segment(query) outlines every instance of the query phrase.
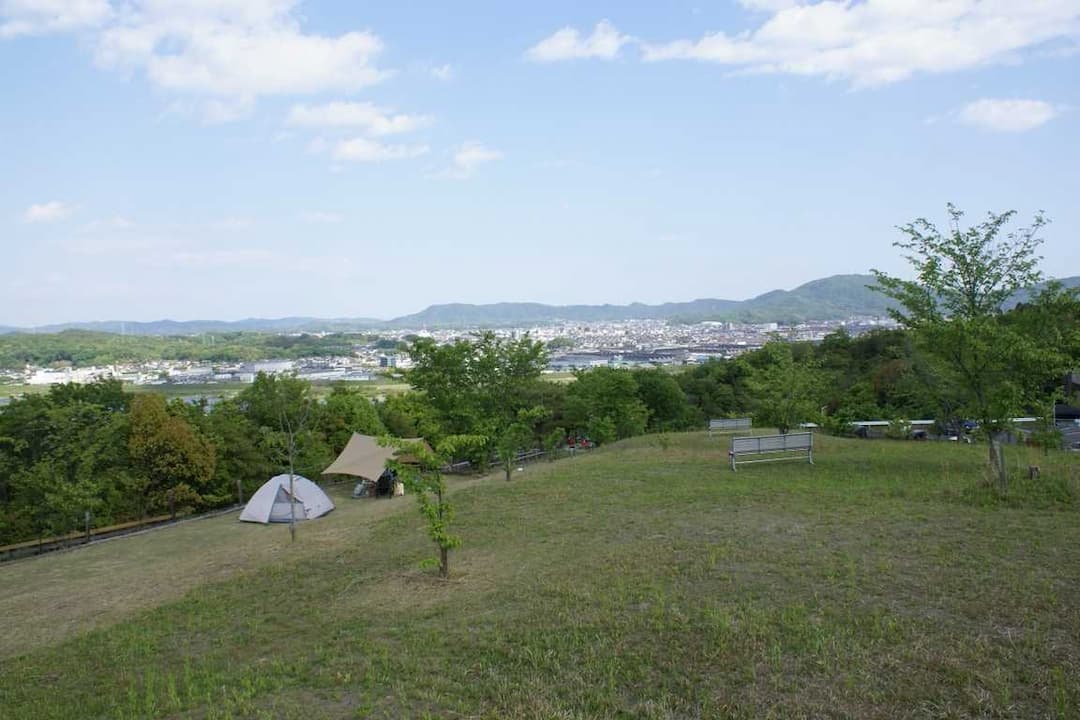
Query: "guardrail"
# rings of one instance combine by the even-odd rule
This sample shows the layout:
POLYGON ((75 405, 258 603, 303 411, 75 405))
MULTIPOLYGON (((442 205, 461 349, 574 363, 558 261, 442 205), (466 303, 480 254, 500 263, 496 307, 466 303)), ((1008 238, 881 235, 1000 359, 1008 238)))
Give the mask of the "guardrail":
MULTIPOLYGON (((444 466, 440 470, 445 474, 466 474, 474 471, 474 465, 470 461, 464 460, 444 466)), ((514 462, 525 464, 548 457, 549 453, 540 449, 518 452, 514 462)), ((583 447, 579 446, 574 448, 568 447, 559 448, 554 451, 554 458, 565 457, 572 457, 581 452, 587 452, 593 449, 593 446, 583 447)), ((502 463, 496 454, 489 459, 489 467, 497 467, 502 463)))
POLYGON ((110 539, 138 533, 192 520, 207 518, 237 510, 243 506, 234 505, 226 508, 221 508, 204 513, 175 516, 171 515, 162 515, 80 531, 76 531, 59 536, 46 537, 0 546, 0 562, 79 547, 110 539))

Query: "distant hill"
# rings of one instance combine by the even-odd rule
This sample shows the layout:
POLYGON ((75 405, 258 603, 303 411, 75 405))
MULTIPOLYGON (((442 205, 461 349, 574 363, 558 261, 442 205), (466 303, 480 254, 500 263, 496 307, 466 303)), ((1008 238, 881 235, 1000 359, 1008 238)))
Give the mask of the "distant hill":
POLYGON ((634 319, 668 319, 684 317, 698 318, 716 316, 730 312, 740 305, 736 300, 700 299, 688 302, 653 305, 634 303, 627 305, 579 305, 557 306, 534 303, 500 303, 483 305, 461 304, 433 305, 421 312, 393 319, 388 324, 397 327, 439 326, 518 325, 564 320, 590 322, 595 321, 618 321, 634 319))
POLYGON ((56 324, 24 329, 0 326, 0 333, 21 332, 55 333, 67 330, 85 330, 118 334, 168 336, 195 335, 206 333, 251 332, 343 332, 368 330, 386 324, 381 320, 364 318, 348 319, 324 319, 308 317, 291 317, 276 319, 266 319, 252 318, 235 321, 222 321, 204 320, 182 321, 164 320, 147 322, 117 321, 80 322, 56 324))
MULTIPOLYGON (((700 299, 688 302, 649 305, 638 303, 627 305, 579 305, 557 306, 534 303, 458 304, 433 305, 421 312, 392 319, 387 325, 398 328, 421 327, 460 327, 525 325, 556 321, 590 322, 653 319, 695 322, 706 320, 722 320, 746 322, 792 322, 838 320, 856 316, 884 316, 893 304, 890 299, 871 289, 876 283, 874 275, 850 274, 832 276, 812 281, 789 291, 775 290, 744 301, 717 299, 700 299)), ((1080 286, 1080 275, 1059 280, 1066 287, 1080 286)), ((1013 303, 1022 301, 1031 295, 1025 290, 1013 303)))
POLYGON ((887 298, 867 288, 875 282, 872 275, 838 275, 813 281, 790 291, 775 290, 745 301, 702 299, 681 303, 613 305, 584 305, 556 306, 531 303, 501 303, 486 305, 452 304, 432 306, 419 313, 396 318, 389 323, 396 327, 465 327, 483 325, 499 326, 528 324, 561 320, 583 322, 640 319, 680 320, 689 322, 705 320, 725 320, 763 322, 777 322, 843 319, 854 315, 871 316, 884 315, 888 306, 887 298))
MULTIPOLYGON (((706 299, 650 305, 639 303, 624 305, 575 305, 559 306, 536 303, 454 304, 433 305, 420 312, 386 321, 368 318, 325 319, 306 317, 271 319, 253 318, 235 321, 177 321, 133 322, 117 321, 61 324, 37 327, 31 330, 0 326, 0 333, 33 331, 51 333, 74 329, 121 334, 169 336, 237 332, 346 332, 375 331, 386 328, 487 327, 525 326, 560 321, 594 322, 648 319, 693 322, 716 320, 748 322, 791 322, 837 320, 855 316, 884 316, 890 306, 889 299, 869 288, 876 283, 873 275, 850 274, 833 276, 812 281, 791 290, 774 290, 747 300, 706 299)), ((1058 280, 1067 287, 1080 287, 1080 275, 1058 280)), ((1009 305, 1024 301, 1030 297, 1030 291, 1022 291, 1009 305)))
POLYGON ((789 322, 842 319, 853 316, 884 316, 893 303, 883 295, 869 288, 877 283, 873 275, 838 275, 809 282, 790 291, 776 290, 740 303, 732 312, 732 319, 751 322, 789 322))
MULTIPOLYGON (((1033 289, 1027 289, 1019 291, 1005 306, 1009 309, 1020 303, 1027 302, 1031 299, 1033 292, 1043 287, 1047 283, 1043 283, 1033 289)), ((1071 288, 1080 287, 1080 276, 1073 276, 1071 277, 1063 278, 1056 280, 1066 289, 1071 288)))

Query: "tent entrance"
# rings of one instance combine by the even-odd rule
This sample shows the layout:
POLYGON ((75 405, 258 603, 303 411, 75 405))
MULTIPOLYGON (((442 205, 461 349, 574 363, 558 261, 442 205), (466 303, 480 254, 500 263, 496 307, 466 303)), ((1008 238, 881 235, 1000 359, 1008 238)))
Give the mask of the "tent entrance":
POLYGON ((290 504, 290 496, 286 487, 280 486, 274 500, 268 520, 271 522, 290 522, 292 518, 291 506, 295 506, 295 519, 299 521, 307 519, 306 512, 302 500, 293 496, 290 504))

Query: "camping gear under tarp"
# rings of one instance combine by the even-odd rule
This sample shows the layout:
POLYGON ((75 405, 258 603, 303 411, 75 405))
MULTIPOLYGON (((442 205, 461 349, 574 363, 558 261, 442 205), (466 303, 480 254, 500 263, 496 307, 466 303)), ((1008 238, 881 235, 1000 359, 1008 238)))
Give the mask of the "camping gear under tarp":
POLYGON ((290 522, 295 506, 295 517, 297 521, 314 519, 330 512, 335 506, 323 490, 311 481, 301 475, 293 475, 292 487, 294 492, 290 497, 290 474, 283 474, 270 478, 251 498, 240 515, 240 521, 265 523, 276 522, 290 522))
POLYGON ((402 484, 397 479, 397 471, 387 468, 379 477, 377 481, 373 481, 365 478, 361 478, 359 483, 355 485, 352 495, 354 498, 387 496, 401 494, 396 492, 396 486, 402 484))
POLYGON ((375 481, 382 475, 385 468, 386 461, 394 457, 396 449, 392 447, 383 447, 379 445, 375 437, 354 433, 351 437, 346 446, 332 464, 322 471, 322 475, 337 474, 356 476, 375 481))

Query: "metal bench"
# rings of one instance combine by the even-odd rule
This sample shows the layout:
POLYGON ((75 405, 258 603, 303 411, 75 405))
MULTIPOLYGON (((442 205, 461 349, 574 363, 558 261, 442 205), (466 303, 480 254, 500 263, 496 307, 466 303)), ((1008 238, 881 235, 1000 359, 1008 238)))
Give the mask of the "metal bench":
POLYGON ((813 436, 811 432, 765 436, 743 437, 732 438, 729 454, 731 469, 735 472, 737 463, 767 462, 792 459, 797 459, 804 453, 809 463, 813 464, 812 452, 813 436), (774 456, 750 460, 740 460, 739 457, 769 455, 774 456))
POLYGON ((752 426, 752 422, 751 418, 728 418, 724 419, 710 419, 708 429, 709 437, 713 437, 715 432, 727 432, 741 430, 749 430, 752 426))

